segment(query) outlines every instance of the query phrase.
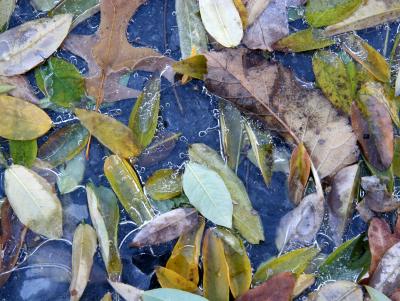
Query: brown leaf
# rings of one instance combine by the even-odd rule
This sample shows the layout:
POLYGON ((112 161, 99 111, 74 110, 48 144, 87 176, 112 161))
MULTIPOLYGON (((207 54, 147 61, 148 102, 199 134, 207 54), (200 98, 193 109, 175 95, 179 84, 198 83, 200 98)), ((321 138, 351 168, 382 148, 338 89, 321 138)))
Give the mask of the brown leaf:
POLYGON ((400 289, 397 289, 390 297, 391 300, 394 301, 400 301, 400 289))
POLYGON ((272 277, 265 282, 259 286, 250 290, 242 296, 235 300, 237 301, 288 301, 292 300, 292 296, 295 285, 296 279, 292 273, 288 272, 283 272, 272 277))
POLYGON ((392 196, 392 194, 388 192, 386 184, 381 182, 381 180, 376 176, 371 176, 367 177, 362 177, 361 182, 362 189, 365 190, 365 195, 364 200, 367 206, 372 210, 376 212, 389 212, 400 207, 400 200, 392 196))
POLYGON ((357 161, 359 152, 356 142, 356 138, 350 126, 346 117, 340 115, 327 99, 317 90, 309 90, 302 87, 296 80, 290 71, 279 65, 268 62, 262 55, 251 53, 243 49, 229 50, 219 52, 210 52, 206 54, 209 72, 206 78, 206 84, 209 90, 219 96, 229 100, 245 110, 254 113, 266 122, 270 128, 278 130, 286 137, 290 137, 298 144, 302 140, 320 177, 324 178, 334 174, 341 169, 357 161))
POLYGON ((11 273, 4 273, 13 269, 13 268, 17 262, 20 251, 26 235, 27 229, 18 219, 12 209, 8 201, 6 201, 1 207, 1 221, 0 252, 0 288, 4 285, 11 275, 11 273))
POLYGON ((180 208, 168 212, 156 217, 151 221, 143 226, 130 245, 132 247, 141 247, 151 245, 159 244, 170 241, 189 231, 198 224, 198 215, 196 209, 180 208))
POLYGON ((289 190, 289 197, 296 205, 299 204, 303 197, 304 191, 308 181, 309 175, 310 177, 311 160, 305 148, 303 143, 300 143, 294 150, 291 156, 290 165, 290 171, 288 180, 289 190))
POLYGON ((32 90, 30 85, 25 76, 21 75, 15 75, 17 76, 12 76, 8 77, 4 76, 0 76, 0 84, 6 84, 11 85, 16 87, 15 89, 11 90, 8 94, 14 97, 22 99, 28 101, 32 103, 37 104, 39 103, 39 100, 32 90))
POLYGON ((371 253, 371 262, 369 270, 370 275, 373 275, 379 263, 386 251, 390 249, 395 244, 400 241, 400 238, 397 237, 391 232, 390 227, 386 221, 382 219, 377 218, 373 218, 369 226, 368 231, 368 237, 369 245, 371 253))

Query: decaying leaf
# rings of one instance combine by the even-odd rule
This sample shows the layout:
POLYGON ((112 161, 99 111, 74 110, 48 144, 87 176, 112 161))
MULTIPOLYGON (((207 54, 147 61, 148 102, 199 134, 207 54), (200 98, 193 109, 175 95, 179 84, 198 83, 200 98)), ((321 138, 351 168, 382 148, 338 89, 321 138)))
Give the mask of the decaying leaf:
POLYGON ((306 149, 305 148, 303 143, 300 143, 294 150, 291 156, 290 165, 290 171, 288 179, 289 191, 289 198, 297 205, 299 204, 303 197, 304 192, 310 175, 311 160, 306 149))
POLYGON ((93 257, 96 251, 97 245, 97 238, 96 233, 90 225, 86 224, 80 224, 75 231, 73 239, 72 252, 72 278, 70 288, 71 301, 79 301, 85 289, 90 276, 91 271, 93 263, 93 257))
POLYGON ((180 61, 173 64, 173 68, 175 72, 184 75, 184 76, 198 79, 202 80, 204 79, 204 75, 207 74, 207 63, 206 59, 204 55, 194 55, 192 56, 180 61))
POLYGON ((163 267, 157 267, 155 271, 159 284, 164 288, 172 288, 190 292, 195 292, 199 289, 198 288, 196 284, 188 280, 174 271, 163 267))
POLYGON ((234 47, 240 44, 243 36, 243 25, 238 11, 235 6, 234 2, 231 0, 221 0, 217 1, 211 0, 199 0, 199 5, 202 21, 207 31, 217 42, 226 47, 234 47))
POLYGON ((329 220, 329 224, 332 231, 332 237, 335 245, 340 245, 342 242, 342 237, 353 212, 354 206, 353 202, 356 197, 359 190, 359 181, 358 177, 359 171, 358 163, 344 168, 336 174, 333 180, 332 186, 328 196, 329 220))
POLYGON ((153 218, 154 213, 148 200, 144 193, 139 179, 136 173, 130 164, 122 158, 116 155, 112 155, 105 160, 104 167, 104 172, 112 188, 118 197, 119 200, 132 220, 139 226, 153 218))
POLYGON ((159 201, 171 199, 178 196, 182 193, 182 184, 181 175, 175 171, 171 169, 159 169, 149 177, 145 184, 145 190, 153 200, 159 201))
POLYGON ((54 52, 55 52, 67 35, 71 25, 73 15, 65 14, 63 15, 58 15, 52 18, 44 18, 27 22, 20 25, 0 34, 0 75, 10 76, 14 75, 23 74, 42 62, 54 52))
POLYGON ((198 215, 196 209, 186 208, 180 208, 168 212, 156 217, 148 223, 144 225, 135 237, 130 245, 132 247, 140 247, 164 243, 170 241, 191 230, 198 224, 198 215))
POLYGON ((50 118, 43 110, 32 104, 21 99, 4 95, 0 95, 0 107, 2 108, 0 111, 0 118, 2 121, 0 124, 0 136, 12 140, 33 140, 45 134, 52 126, 52 122, 50 118))
POLYGON ((363 301, 363 292, 360 286, 352 282, 348 281, 335 281, 337 282, 328 283, 323 286, 316 292, 312 293, 308 296, 308 300, 313 301, 327 301, 325 300, 334 301, 363 301))
POLYGON ((364 191, 365 191, 365 195, 364 200, 367 206, 372 210, 376 212, 389 212, 395 209, 400 207, 400 200, 395 197, 390 193, 388 192, 387 188, 387 184, 381 180, 376 176, 371 176, 367 177, 361 177, 361 185, 364 191))
POLYGON ((54 192, 52 186, 43 178, 32 171, 20 165, 13 165, 6 170, 4 177, 5 183, 5 191, 8 199, 15 213, 20 221, 31 230, 41 235, 51 238, 60 238, 62 235, 62 210, 61 203, 57 196, 54 192))
POLYGON ((87 128, 90 133, 95 137, 104 145, 116 154, 126 158, 134 157, 140 154, 141 148, 130 128, 129 128, 117 120, 111 117, 93 111, 89 111, 81 109, 75 109, 75 113, 83 126, 87 128))
POLYGON ((235 301, 288 301, 292 300, 293 291, 294 289, 296 280, 294 275, 289 272, 284 272, 274 276, 259 286, 252 289, 237 299, 235 301))
POLYGON ((22 165, 27 167, 30 168, 33 164, 36 159, 37 155, 37 140, 24 140, 20 141, 14 140, 10 140, 9 142, 9 146, 10 154, 14 164, 22 165))
POLYGON ((39 100, 32 90, 31 86, 25 76, 21 75, 18 75, 14 76, 0 76, 0 86, 2 85, 6 85, 15 87, 15 88, 11 90, 7 92, 9 95, 14 97, 28 101, 32 103, 37 104, 39 103, 39 100), (16 88, 17 86, 18 88, 17 90, 16 88))

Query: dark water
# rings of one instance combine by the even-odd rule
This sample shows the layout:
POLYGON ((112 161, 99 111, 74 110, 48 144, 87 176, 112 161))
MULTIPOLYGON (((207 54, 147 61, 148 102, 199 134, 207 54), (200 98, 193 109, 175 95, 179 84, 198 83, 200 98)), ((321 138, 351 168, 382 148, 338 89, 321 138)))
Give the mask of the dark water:
MULTIPOLYGON (((60 197, 64 211, 64 235, 63 240, 52 241, 40 240, 32 233, 28 234, 27 245, 20 259, 21 264, 13 273, 6 285, 0 289, 0 300, 9 301, 32 301, 69 300, 69 285, 71 274, 71 239, 76 226, 83 220, 90 223, 86 201, 86 194, 84 188, 79 188, 74 192, 60 197)), ((202 82, 193 81, 184 86, 177 86, 176 91, 183 108, 183 113, 179 109, 177 99, 170 83, 163 80, 161 98, 161 113, 160 124, 170 131, 183 133, 176 148, 168 158, 158 165, 147 168, 136 166, 143 181, 158 168, 179 168, 185 160, 188 144, 202 142, 219 151, 219 134, 217 100, 205 92, 202 82)), ((246 159, 242 158, 238 174, 245 184, 247 188, 254 207, 261 215, 265 231, 266 241, 260 245, 247 247, 254 268, 264 261, 278 254, 274 244, 276 227, 281 217, 293 208, 286 195, 286 175, 281 172, 274 173, 270 187, 266 186, 258 169, 246 159)), ((142 6, 134 16, 128 28, 128 38, 133 44, 154 47, 159 51, 176 59, 180 58, 178 31, 174 14, 174 0, 149 0, 147 4, 142 6)), ((128 283, 146 290, 156 285, 152 272, 155 266, 165 264, 174 243, 152 248, 136 250, 126 247, 133 237, 132 232, 135 228, 121 208, 121 221, 119 235, 123 268, 122 282, 128 283)), ((97 252, 89 284, 81 300, 100 300, 107 291, 112 291, 107 283, 105 269, 99 252, 97 252)), ((109 186, 103 174, 103 161, 109 152, 95 141, 92 143, 90 159, 87 163, 83 186, 90 180, 99 185, 109 186)), ((390 52, 398 27, 398 23, 366 30, 359 33, 362 37, 367 39, 372 45, 387 56, 390 52), (387 32, 389 36, 387 52, 383 52, 387 32)), ((276 54, 272 57, 294 70, 300 80, 307 82, 314 81, 311 65, 311 54, 276 54)), ((33 10, 28 1, 19 1, 11 22, 11 27, 43 15, 33 10)), ((103 109, 103 113, 109 113, 126 124, 135 99, 122 101, 103 109)), ((95 32, 99 24, 100 17, 98 13, 73 31, 80 34, 89 34, 95 32)), ((130 76, 129 85, 140 90, 150 75, 142 72, 136 72, 130 76)), ((350 238, 366 230, 366 225, 356 215, 346 236, 350 238)), ((58 128, 75 121, 71 114, 61 114, 49 111, 58 128)), ((317 239, 319 245, 328 253, 331 249, 331 243, 328 232, 322 229, 317 239)), ((82 60, 67 52, 58 52, 57 55, 76 63, 83 73, 88 69, 82 60)), ((292 29, 304 27, 301 20, 291 23, 292 29)), ((286 148, 285 144, 279 143, 279 148, 286 148)), ((0 187, 0 197, 4 196, 2 187, 0 187)), ((0 141, 4 148, 7 149, 5 141, 0 141)), ((31 73, 29 78, 33 81, 31 73)))

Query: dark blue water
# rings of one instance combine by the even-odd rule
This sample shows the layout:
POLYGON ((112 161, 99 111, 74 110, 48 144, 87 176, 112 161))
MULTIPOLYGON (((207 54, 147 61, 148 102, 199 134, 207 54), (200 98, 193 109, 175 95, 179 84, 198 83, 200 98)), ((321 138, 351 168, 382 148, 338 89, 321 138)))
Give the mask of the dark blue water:
MULTIPOLYGON (((64 211, 64 239, 56 241, 38 240, 32 232, 28 234, 24 251, 20 259, 22 263, 12 275, 6 285, 0 289, 0 300, 9 301, 32 301, 69 300, 69 290, 71 258, 71 239, 76 226, 82 221, 90 222, 86 201, 85 189, 81 188, 74 192, 60 197, 64 211)), ((160 168, 179 168, 186 159, 187 148, 190 143, 204 143, 219 151, 219 136, 217 101, 203 90, 203 82, 193 81, 184 86, 176 86, 176 95, 170 83, 162 81, 160 124, 169 131, 183 133, 176 147, 169 157, 157 165, 149 167, 136 166, 143 181, 156 170, 160 168), (179 109, 177 95, 184 110, 179 109)), ((266 241, 260 245, 247 247, 254 268, 264 261, 278 254, 274 244, 276 227, 281 217, 293 208, 286 195, 286 175, 281 172, 274 173, 269 188, 265 185, 258 169, 248 159, 242 158, 238 174, 246 186, 255 209, 260 213, 265 231, 266 241)), ((149 0, 147 4, 142 6, 134 16, 128 28, 128 38, 134 45, 154 47, 159 51, 176 59, 180 58, 178 31, 174 11, 174 0, 149 0)), ((127 236, 135 228, 121 208, 121 222, 119 234, 119 242, 125 241, 121 244, 121 255, 124 267, 121 281, 145 289, 156 286, 153 272, 154 266, 165 264, 174 242, 157 247, 135 250, 127 247, 133 235, 127 236)), ((81 300, 100 300, 107 291, 112 291, 107 283, 105 269, 99 252, 97 252, 89 284, 81 300)), ((99 185, 109 186, 103 174, 103 162, 109 151, 93 140, 83 185, 90 180, 99 185)), ((358 33, 373 46, 387 56, 390 52, 398 26, 398 23, 367 30, 358 33), (387 31, 390 35, 387 52, 383 52, 387 31)), ((302 54, 274 54, 273 58, 294 70, 301 81, 314 81, 311 65, 311 52, 302 54)), ((10 25, 12 27, 43 15, 33 10, 28 1, 19 1, 10 25)), ((101 109, 105 113, 109 113, 126 124, 135 100, 131 99, 119 102, 101 109)), ((76 28, 74 33, 87 34, 95 32, 101 17, 97 14, 76 28)), ((141 89, 150 75, 143 72, 136 72, 130 76, 129 83, 132 88, 141 89)), ((59 128, 71 122, 75 122, 71 114, 63 114, 47 111, 59 128)), ((356 215, 346 236, 350 238, 366 230, 366 226, 356 215)), ((318 244, 328 253, 331 248, 331 240, 323 229, 318 237, 318 244)), ((76 58, 70 53, 58 51, 57 55, 76 62, 76 58)), ((77 66, 83 73, 88 71, 84 61, 78 59, 77 66)), ((301 20, 291 23, 292 29, 304 27, 301 20)), ((2 147, 7 150, 6 142, 0 140, 2 147)), ((287 148, 281 142, 278 147, 287 148)), ((0 198, 4 190, 0 187, 0 198)), ((34 86, 32 74, 30 78, 34 86)))

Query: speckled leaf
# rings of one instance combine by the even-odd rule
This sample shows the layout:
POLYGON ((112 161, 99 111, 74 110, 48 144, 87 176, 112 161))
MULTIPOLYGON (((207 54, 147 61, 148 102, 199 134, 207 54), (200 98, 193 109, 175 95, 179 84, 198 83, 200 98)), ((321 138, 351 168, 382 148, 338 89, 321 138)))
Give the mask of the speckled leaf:
POLYGON ((207 74, 207 61, 204 55, 195 55, 182 60, 177 62, 173 64, 173 67, 174 71, 185 76, 202 80, 204 79, 204 75, 207 74))
POLYGON ((38 157, 42 160, 48 163, 52 166, 55 167, 72 159, 83 150, 86 145, 89 138, 89 134, 87 130, 83 126, 78 123, 75 123, 64 127, 51 134, 47 141, 40 146, 38 153, 38 157))
POLYGON ((198 215, 196 210, 191 208, 178 208, 158 216, 157 216, 152 220, 144 225, 138 233, 137 233, 130 246, 138 248, 141 247, 161 244, 172 240, 183 234, 188 232, 196 226, 198 222, 198 215))
POLYGON ((32 104, 23 100, 9 96, 4 95, 0 95, 0 107, 2 108, 0 111, 0 120, 2 121, 0 124, 0 136, 12 140, 33 140, 43 135, 51 128, 52 122, 50 118, 43 110, 32 104))
POLYGON ((1 32, 7 28, 9 20, 15 8, 16 0, 0 0, 0 32, 1 32))
POLYGON ((111 190, 102 186, 97 187, 90 183, 86 187, 88 206, 91 219, 94 227, 96 231, 99 242, 99 245, 103 260, 105 263, 107 272, 110 279, 114 281, 118 280, 122 272, 122 265, 118 248, 118 229, 120 216, 117 198, 111 190))
POLYGON ((319 249, 314 247, 308 248, 302 248, 291 251, 280 256, 276 258, 273 258, 261 264, 257 269, 253 277, 253 284, 257 285, 267 280, 271 277, 282 272, 291 272, 297 275, 302 274, 306 269, 310 263, 317 255, 320 251, 319 249))
POLYGON ((32 171, 20 165, 13 165, 6 170, 4 177, 5 185, 5 191, 8 199, 15 213, 21 222, 33 231, 41 235, 51 238, 60 238, 62 235, 62 210, 61 203, 57 196, 53 191, 53 187, 43 178, 32 171))
POLYGON ((38 148, 37 147, 37 140, 24 140, 20 141, 16 140, 10 140, 9 143, 9 148, 10 154, 13 160, 13 163, 16 164, 23 165, 29 168, 31 167, 36 159, 37 155, 38 148))
POLYGON ((290 170, 288 179, 289 193, 289 197, 297 206, 301 201, 310 175, 311 165, 311 160, 305 147, 303 143, 299 143, 293 151, 291 156, 290 165, 290 170))
POLYGON ((148 195, 154 200, 159 201, 171 199, 178 196, 182 193, 182 182, 181 175, 176 171, 172 169, 160 169, 153 173, 147 180, 145 184, 145 190, 148 195))
POLYGON ((243 25, 239 13, 234 4, 233 0, 221 0, 217 1, 211 0, 199 0, 199 4, 202 21, 207 31, 217 42, 226 47, 234 47, 240 44, 243 36, 243 25))
POLYGON ((371 299, 371 301, 390 301, 392 300, 379 291, 369 286, 365 285, 364 287, 365 287, 371 299))
POLYGON ((362 3, 362 0, 309 0, 306 7, 305 16, 308 23, 313 27, 321 27, 337 23, 345 19, 353 14, 362 3))
POLYGON ((59 190, 60 194, 64 194, 72 192, 79 188, 79 185, 83 180, 86 167, 86 160, 84 152, 83 152, 78 155, 66 163, 65 166, 61 166, 59 169, 59 173, 57 179, 57 186, 59 190))
POLYGON ((233 225, 246 240, 252 244, 256 244, 265 239, 264 232, 260 217, 256 211, 253 208, 245 187, 243 183, 233 171, 227 166, 218 153, 206 145, 204 144, 192 144, 189 149, 189 156, 191 160, 200 164, 204 165, 218 173, 223 180, 230 193, 233 203, 233 225))
POLYGON ((207 299, 197 295, 174 289, 163 288, 159 289, 155 289, 143 292, 142 299, 144 301, 171 301, 175 300, 196 301, 207 301, 207 299))
POLYGON ((335 41, 329 38, 324 37, 321 30, 310 28, 293 33, 288 36, 281 39, 272 45, 274 50, 286 52, 301 52, 324 48, 331 45, 335 43, 335 41))
POLYGON ((215 301, 229 301, 229 271, 224 252, 224 249, 222 241, 217 235, 214 229, 208 229, 205 234, 202 249, 202 258, 204 274, 203 275, 203 281, 204 295, 207 299, 215 301))
POLYGON ((117 155, 126 158, 134 157, 140 154, 141 149, 139 144, 136 140, 136 138, 130 128, 129 128, 117 120, 113 118, 93 111, 89 111, 81 109, 75 109, 75 113, 79 119, 82 125, 86 127, 92 135, 96 137, 99 141, 117 155))
POLYGON ((154 137, 157 128, 160 105, 160 92, 161 78, 155 75, 149 81, 142 92, 137 99, 130 116, 129 123, 129 127, 132 131, 135 139, 142 149, 150 144, 154 137))
POLYGON ((327 301, 325 300, 334 301, 363 301, 363 292, 360 286, 355 283, 348 281, 335 281, 337 282, 328 283, 323 286, 316 292, 312 293, 308 296, 308 300, 313 301, 327 301))
POLYGON ((23 74, 42 62, 52 54, 59 47, 69 31, 72 20, 72 15, 65 14, 56 16, 52 18, 44 18, 31 21, 24 23, 5 32, 0 35, 1 54, 0 59, 0 75, 10 76, 14 75, 23 74))
POLYGON ((186 279, 185 278, 174 271, 163 267, 156 267, 155 271, 157 278, 158 281, 162 288, 170 288, 177 289, 190 292, 195 292, 199 289, 198 288, 196 284, 186 279))
POLYGON ((86 224, 80 224, 76 229, 73 237, 72 252, 72 278, 70 288, 71 301, 79 301, 84 291, 89 280, 90 275, 93 263, 93 257, 96 251, 97 245, 97 238, 96 233, 90 225, 86 224))
POLYGON ((252 269, 250 260, 247 254, 247 252, 242 240, 237 236, 230 230, 225 228, 220 227, 215 230, 215 232, 220 239, 222 240, 223 244, 225 257, 228 267, 229 283, 230 289, 234 298, 236 298, 242 295, 249 290, 251 284, 252 276, 252 269))
POLYGON ((167 260, 166 268, 174 271, 183 277, 187 280, 192 282, 197 285, 199 281, 199 260, 201 243, 205 226, 205 221, 203 217, 199 217, 199 221, 197 226, 190 231, 182 235, 177 242, 168 261, 167 260))
POLYGON ((104 172, 112 188, 118 197, 119 200, 132 220, 139 226, 153 218, 154 213, 148 200, 144 193, 139 179, 136 173, 130 164, 122 158, 116 155, 112 155, 105 160, 104 167, 104 172))
POLYGON ((197 0, 176 0, 175 3, 176 18, 178 26, 179 34, 180 48, 183 59, 190 57, 194 49, 195 53, 201 53, 207 50, 207 46, 208 40, 207 35, 200 17, 200 12, 198 2, 197 0))

